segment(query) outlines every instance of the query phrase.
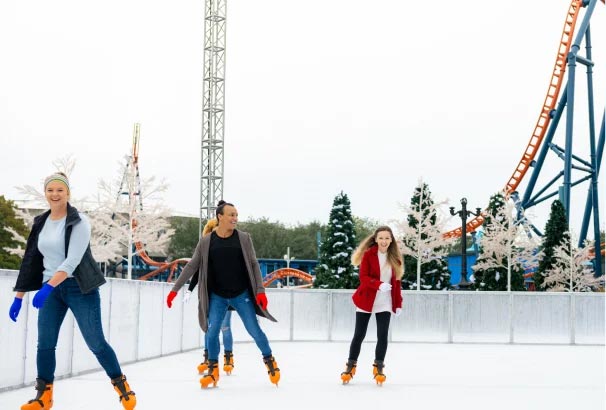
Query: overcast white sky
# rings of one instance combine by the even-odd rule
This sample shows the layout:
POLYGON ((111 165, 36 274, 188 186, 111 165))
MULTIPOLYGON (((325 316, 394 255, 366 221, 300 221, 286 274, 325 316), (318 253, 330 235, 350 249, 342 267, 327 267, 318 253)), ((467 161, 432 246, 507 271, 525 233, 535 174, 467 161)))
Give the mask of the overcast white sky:
MULTIPOLYGON (((436 199, 448 199, 459 209, 459 199, 466 195, 472 208, 486 206, 489 196, 503 187, 518 164, 536 123, 550 78, 569 0, 519 0, 465 3, 442 0, 418 2, 387 0, 229 0, 227 18, 226 122, 225 139, 225 199, 236 204, 242 218, 265 216, 288 223, 327 221, 333 197, 342 190, 351 197, 353 214, 385 221, 399 217, 398 202, 408 202, 419 176, 427 181, 436 199)), ((203 19, 203 0, 130 0, 97 2, 32 0, 0 2, 0 141, 0 193, 11 199, 20 199, 14 186, 39 184, 53 169, 51 161, 71 153, 78 161, 72 179, 74 196, 94 195, 98 179, 114 179, 124 156, 130 152, 133 123, 141 122, 140 168, 142 175, 163 178, 171 185, 166 200, 176 214, 199 215, 203 19)), ((597 121, 599 126, 605 102, 606 10, 599 2, 592 23, 597 121)), ((587 110, 584 98, 576 103, 576 154, 587 157, 587 110)), ((587 191, 585 184, 573 200, 573 224, 579 223, 587 191)), ((544 181, 552 178, 561 162, 552 155, 544 181)), ((539 228, 544 226, 548 205, 534 210, 539 228)), ((579 76, 578 89, 581 93, 586 80, 579 76)), ((561 131, 557 143, 564 145, 561 131)))

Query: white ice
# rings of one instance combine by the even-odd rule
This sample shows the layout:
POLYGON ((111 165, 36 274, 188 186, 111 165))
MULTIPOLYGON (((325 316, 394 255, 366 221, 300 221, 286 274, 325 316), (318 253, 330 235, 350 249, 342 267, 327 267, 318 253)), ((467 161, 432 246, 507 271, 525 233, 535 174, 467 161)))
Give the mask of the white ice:
MULTIPOLYGON (((348 342, 272 342, 271 346, 282 372, 282 378, 277 389, 269 381, 258 350, 253 343, 237 343, 234 348, 235 368, 230 377, 222 372, 217 389, 200 389, 196 367, 202 357, 199 350, 123 366, 123 370, 137 395, 139 410, 183 410, 211 408, 286 410, 296 409, 317 410, 329 408, 370 410, 374 406, 409 410, 498 409, 517 410, 602 409, 606 408, 604 364, 604 346, 468 344, 432 344, 390 343, 386 359, 387 382, 380 388, 373 382, 371 366, 374 353, 374 343, 364 343, 357 373, 350 385, 342 385, 339 376, 348 355, 348 342)), ((55 410, 120 410, 121 406, 104 372, 95 372, 55 381, 55 410)), ((0 393, 0 410, 15 410, 35 393, 32 386, 0 393)))

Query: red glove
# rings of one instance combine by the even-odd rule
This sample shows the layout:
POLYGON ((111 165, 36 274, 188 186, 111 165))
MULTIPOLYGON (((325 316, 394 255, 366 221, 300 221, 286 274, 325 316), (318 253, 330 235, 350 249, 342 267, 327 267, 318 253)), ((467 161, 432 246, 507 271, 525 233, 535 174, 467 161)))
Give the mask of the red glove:
POLYGON ((170 291, 167 297, 167 304, 168 308, 170 308, 172 307, 172 303, 176 296, 177 296, 177 292, 173 291, 170 291))
POLYGON ((267 309, 268 301, 265 293, 258 293, 256 296, 256 300, 257 304, 261 307, 261 309, 265 310, 267 309))

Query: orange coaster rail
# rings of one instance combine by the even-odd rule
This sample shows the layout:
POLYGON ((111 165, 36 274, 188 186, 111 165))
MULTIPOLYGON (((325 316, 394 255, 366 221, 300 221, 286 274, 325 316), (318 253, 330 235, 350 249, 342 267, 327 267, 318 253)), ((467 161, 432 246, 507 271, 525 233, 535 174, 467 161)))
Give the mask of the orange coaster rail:
MULTIPOLYGON (((505 193, 509 194, 515 191, 524 177, 536 155, 545 135, 551 119, 551 113, 555 108, 560 91, 563 82, 567 58, 573 39, 574 30, 578 19, 580 9, 582 8, 583 0, 572 0, 567 13, 560 41, 557 52, 556 59, 549 84, 545 99, 535 127, 522 157, 512 175, 505 186, 505 193)), ((484 221, 483 216, 478 216, 471 220, 467 224, 467 232, 472 232, 481 226, 484 221)), ((462 232, 461 227, 442 234, 446 238, 456 238, 461 236, 462 232)))

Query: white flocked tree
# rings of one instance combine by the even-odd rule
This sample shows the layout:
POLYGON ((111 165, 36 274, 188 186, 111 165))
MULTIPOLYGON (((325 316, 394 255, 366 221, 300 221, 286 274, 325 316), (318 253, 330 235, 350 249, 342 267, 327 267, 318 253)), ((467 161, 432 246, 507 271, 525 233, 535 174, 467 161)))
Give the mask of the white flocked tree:
POLYGON ((167 189, 167 184, 163 182, 157 182, 153 176, 145 179, 140 179, 137 165, 132 156, 127 156, 125 163, 121 168, 117 178, 109 182, 102 180, 98 183, 99 193, 97 199, 99 216, 96 221, 98 225, 99 242, 108 241, 118 241, 118 247, 127 251, 127 279, 132 279, 132 262, 135 252, 146 259, 148 252, 160 255, 164 255, 171 237, 174 232, 168 220, 169 210, 163 203, 162 195, 167 189))
POLYGON ((499 267, 507 271, 506 291, 512 291, 512 274, 514 271, 519 278, 516 282, 515 290, 523 290, 523 280, 521 276, 525 269, 530 269, 537 266, 541 255, 538 251, 539 243, 534 237, 529 236, 523 226, 514 220, 515 205, 510 201, 505 201, 491 220, 491 224, 484 230, 481 244, 482 252, 476 263, 472 268, 475 271, 495 271, 494 283, 502 283, 499 271, 499 267))
MULTIPOLYGON (((448 218, 442 213, 441 209, 447 201, 433 202, 427 184, 420 179, 410 205, 403 204, 399 205, 406 214, 406 222, 396 222, 396 229, 402 239, 400 246, 403 254, 412 257, 416 262, 416 280, 410 284, 410 288, 422 289, 447 289, 450 285, 450 275, 444 260, 447 254, 447 245, 451 242, 443 236, 448 218), (422 276, 422 266, 431 262, 436 262, 431 270, 424 273, 427 279, 422 276), (433 276, 430 281, 429 275, 433 276)), ((406 277, 410 277, 410 272, 405 272, 406 277)))
POLYGON ((563 239, 560 245, 555 247, 553 256, 555 261, 553 265, 545 274, 542 286, 548 291, 589 292, 594 291, 604 286, 604 276, 594 277, 594 270, 591 261, 592 242, 585 240, 584 247, 578 248, 573 246, 572 234, 568 233, 563 239))

